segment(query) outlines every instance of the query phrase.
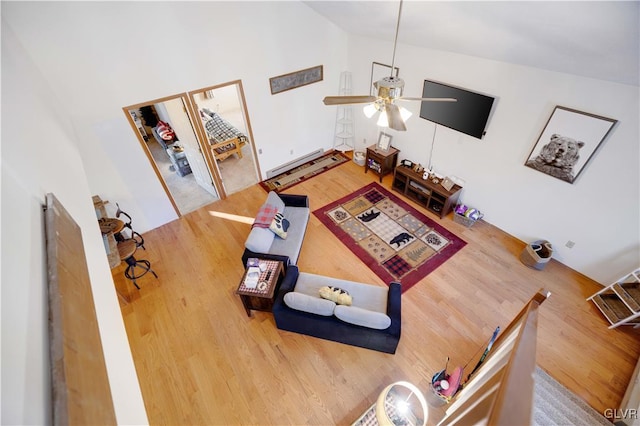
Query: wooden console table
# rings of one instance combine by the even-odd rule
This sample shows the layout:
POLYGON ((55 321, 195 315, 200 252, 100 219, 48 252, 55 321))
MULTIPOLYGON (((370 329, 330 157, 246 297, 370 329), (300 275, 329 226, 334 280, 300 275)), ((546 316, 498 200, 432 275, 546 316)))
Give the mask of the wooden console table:
POLYGON ((452 211, 458 201, 462 188, 461 186, 455 185, 448 191, 439 183, 435 183, 430 179, 422 179, 423 174, 414 172, 411 168, 402 165, 395 168, 394 178, 392 186, 393 190, 397 191, 416 202, 441 218, 443 218, 452 211))

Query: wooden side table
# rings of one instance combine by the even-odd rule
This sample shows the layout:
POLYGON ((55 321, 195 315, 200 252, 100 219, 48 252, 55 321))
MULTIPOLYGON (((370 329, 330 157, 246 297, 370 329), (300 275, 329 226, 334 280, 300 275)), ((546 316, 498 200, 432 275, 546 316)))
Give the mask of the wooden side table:
POLYGON ((260 259, 259 262, 266 265, 266 269, 260 273, 258 280, 258 285, 254 288, 245 287, 245 280, 250 269, 247 267, 236 292, 240 297, 248 316, 251 317, 251 310, 271 312, 273 305, 281 279, 284 275, 284 271, 283 262, 279 261, 266 260, 260 259))
POLYGON ((368 148, 367 146, 365 164, 365 174, 370 169, 371 171, 379 176, 379 181, 381 182, 384 176, 394 171, 397 163, 399 150, 390 146, 387 152, 377 149, 377 145, 373 145, 368 148))

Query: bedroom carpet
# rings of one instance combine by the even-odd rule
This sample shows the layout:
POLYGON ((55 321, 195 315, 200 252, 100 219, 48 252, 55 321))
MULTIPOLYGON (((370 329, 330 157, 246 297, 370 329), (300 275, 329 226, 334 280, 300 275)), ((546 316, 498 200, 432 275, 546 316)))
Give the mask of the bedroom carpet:
POLYGON ((326 227, 361 260, 387 284, 393 281, 400 281, 404 292, 445 262, 466 245, 464 241, 391 193, 380 185, 374 182, 336 201, 313 212, 326 227))
POLYGON ((274 191, 278 193, 295 185, 309 179, 333 168, 339 165, 350 161, 350 158, 338 151, 333 151, 324 154, 320 157, 305 163, 286 172, 261 182, 260 183, 261 187, 267 191, 274 191))

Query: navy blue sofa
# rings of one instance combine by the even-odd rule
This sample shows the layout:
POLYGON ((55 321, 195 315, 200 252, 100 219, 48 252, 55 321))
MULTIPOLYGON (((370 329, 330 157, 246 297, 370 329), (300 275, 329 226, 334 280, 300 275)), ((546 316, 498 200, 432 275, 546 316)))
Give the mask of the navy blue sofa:
POLYGON ((273 306, 273 313, 277 328, 324 339, 374 350, 387 353, 394 354, 398 345, 401 333, 401 283, 393 282, 388 286, 387 307, 387 315, 391 320, 390 326, 382 330, 365 327, 344 322, 334 316, 322 316, 290 308, 284 301, 285 294, 294 290, 299 274, 297 265, 290 265, 287 269, 273 306))

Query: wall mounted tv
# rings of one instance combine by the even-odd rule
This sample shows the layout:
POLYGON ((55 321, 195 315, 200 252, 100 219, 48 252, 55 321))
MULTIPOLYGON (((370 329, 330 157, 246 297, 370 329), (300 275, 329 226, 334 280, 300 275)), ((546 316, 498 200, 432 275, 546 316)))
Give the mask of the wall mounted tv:
POLYGON ((425 80, 424 83, 422 97, 449 98, 455 98, 458 102, 433 102, 425 101, 421 102, 420 117, 479 139, 484 136, 487 124, 494 100, 493 97, 484 95, 433 81, 425 80))

